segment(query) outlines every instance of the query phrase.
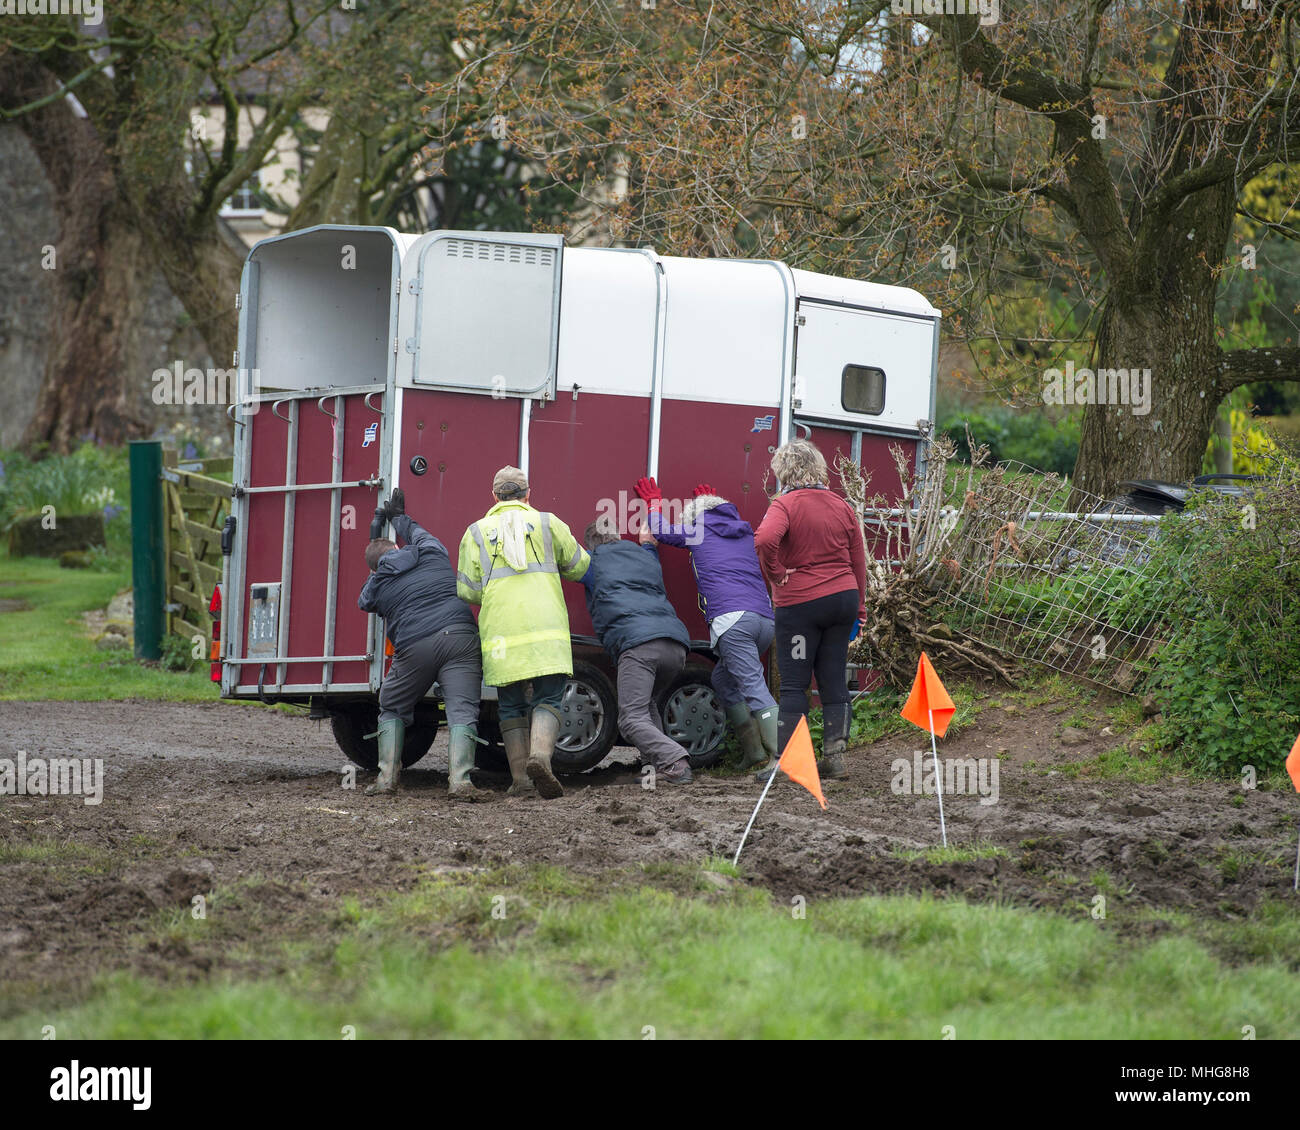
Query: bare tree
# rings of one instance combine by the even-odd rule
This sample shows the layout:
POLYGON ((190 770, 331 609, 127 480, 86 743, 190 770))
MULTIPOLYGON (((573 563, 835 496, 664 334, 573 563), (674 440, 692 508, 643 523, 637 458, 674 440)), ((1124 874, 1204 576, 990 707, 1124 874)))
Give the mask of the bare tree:
MULTIPOLYGON (((1292 345, 1225 352, 1219 347, 1214 301, 1228 271, 1251 265, 1233 226, 1251 181, 1294 163, 1300 128, 1295 4, 1214 0, 1138 4, 1123 0, 1042 0, 969 15, 926 15, 921 0, 773 0, 661 0, 657 3, 480 0, 465 7, 459 29, 468 60, 454 79, 428 88, 450 104, 465 99, 510 122, 511 141, 557 179, 584 179, 630 239, 643 239, 674 253, 759 255, 921 287, 948 313, 948 333, 968 342, 996 388, 1051 401, 1053 370, 1073 363, 1063 400, 1086 404, 1076 484, 1096 495, 1137 474, 1183 478, 1198 472, 1220 400, 1235 387, 1263 379, 1300 380, 1300 351, 1292 345), (615 165, 627 172, 627 192, 608 192, 615 165), (1079 370, 1108 372, 1091 386, 1079 370), (1149 387, 1132 379, 1150 370, 1149 387), (509 39, 488 39, 504 25, 509 39)), ((1297 237, 1286 207, 1263 221, 1267 239, 1297 237)))

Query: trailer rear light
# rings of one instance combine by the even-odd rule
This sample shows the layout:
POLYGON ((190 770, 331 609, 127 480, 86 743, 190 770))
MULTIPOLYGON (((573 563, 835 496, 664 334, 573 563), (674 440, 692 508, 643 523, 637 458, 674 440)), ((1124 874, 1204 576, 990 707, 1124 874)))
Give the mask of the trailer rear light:
POLYGON ((217 584, 214 588, 208 611, 212 619, 212 631, 210 655, 210 681, 221 683, 221 616, 222 600, 221 585, 217 584))

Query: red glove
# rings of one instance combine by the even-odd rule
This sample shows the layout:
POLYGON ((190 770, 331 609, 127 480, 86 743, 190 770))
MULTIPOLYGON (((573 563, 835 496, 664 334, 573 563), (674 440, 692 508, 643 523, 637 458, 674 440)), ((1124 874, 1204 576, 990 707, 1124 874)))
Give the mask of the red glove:
POLYGON ((694 489, 693 496, 697 498, 706 495, 716 495, 717 493, 712 486, 706 483, 700 483, 694 489))
POLYGON ((649 509, 659 509, 662 502, 662 493, 654 478, 642 477, 637 480, 634 486, 635 493, 648 504, 649 509))

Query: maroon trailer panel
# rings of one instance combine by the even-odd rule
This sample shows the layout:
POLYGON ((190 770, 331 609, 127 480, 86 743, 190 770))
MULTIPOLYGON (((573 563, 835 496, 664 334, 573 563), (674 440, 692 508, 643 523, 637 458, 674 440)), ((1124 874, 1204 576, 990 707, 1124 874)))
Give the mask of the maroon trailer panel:
POLYGON ((516 398, 496 399, 488 396, 427 390, 402 390, 401 442, 394 473, 395 485, 403 488, 409 514, 446 545, 454 567, 457 562, 459 545, 465 530, 491 507, 491 483, 497 469, 518 463, 520 403, 516 398), (415 474, 410 465, 416 457, 425 459, 428 467, 424 474, 415 474))
POLYGON ((842 455, 851 461, 853 457, 853 432, 843 429, 819 426, 810 426, 810 440, 823 455, 830 473, 829 481, 831 488, 842 496, 844 492, 839 478, 835 470, 838 457, 842 455))
POLYGON ((891 449, 898 445, 904 452, 909 466, 915 466, 917 455, 918 441, 914 439, 876 435, 864 434, 862 441, 861 465, 864 475, 869 475, 868 494, 882 493, 890 506, 897 505, 902 496, 902 486, 891 449))
MULTIPOLYGON (((288 615, 287 656, 324 656, 322 631, 325 621, 331 513, 330 491, 297 491, 294 506, 291 586, 287 602, 282 590, 280 616, 288 615)), ((296 482, 300 484, 325 483, 332 481, 334 436, 331 417, 322 412, 313 398, 298 401, 298 422, 296 482)), ((286 684, 309 684, 322 682, 322 664, 287 664, 286 684)))
MULTIPOLYGON (((533 406, 529 443, 531 504, 539 510, 550 511, 564 520, 580 543, 586 526, 596 517, 599 507, 612 510, 621 533, 629 533, 628 517, 638 499, 633 490, 634 482, 646 473, 650 415, 649 397, 580 393, 578 399, 562 395, 556 401, 533 406)), ((582 586, 564 585, 572 634, 591 636, 593 631, 582 586)))
MULTIPOLYGON (((280 492, 249 495, 246 525, 248 531, 244 573, 243 608, 250 607, 249 593, 256 584, 279 581, 281 572, 285 495, 280 492)), ((246 421, 246 443, 250 452, 249 487, 261 487, 284 485, 289 423, 273 412, 271 405, 263 404, 246 421)), ((257 687, 260 671, 256 665, 242 665, 239 669, 239 685, 257 687)), ((232 657, 244 657, 247 653, 247 618, 240 638, 227 643, 232 657)), ((276 674, 273 668, 269 673, 272 682, 276 674)), ((285 405, 286 416, 290 409, 285 405)))
MULTIPOLYGON (((703 482, 735 504, 742 518, 757 528, 768 506, 763 487, 771 456, 768 448, 776 445, 782 422, 770 406, 663 400, 658 480, 666 498, 689 500, 696 485, 703 482)), ((693 639, 708 640, 710 632, 699 608, 695 579, 687 552, 666 547, 660 552, 668 592, 693 639)))
MULTIPOLYGON (((341 491, 338 575, 334 645, 330 655, 366 655, 368 647, 368 616, 357 608, 357 598, 369 574, 363 553, 369 539, 369 525, 380 496, 374 488, 353 486, 341 491)), ((381 433, 384 427, 381 415, 365 403, 365 396, 358 394, 343 398, 342 481, 359 482, 381 477, 381 433)), ((330 683, 366 684, 369 679, 368 666, 363 660, 333 665, 330 683)), ((374 394, 370 401, 377 407, 389 408, 387 394, 374 394)))

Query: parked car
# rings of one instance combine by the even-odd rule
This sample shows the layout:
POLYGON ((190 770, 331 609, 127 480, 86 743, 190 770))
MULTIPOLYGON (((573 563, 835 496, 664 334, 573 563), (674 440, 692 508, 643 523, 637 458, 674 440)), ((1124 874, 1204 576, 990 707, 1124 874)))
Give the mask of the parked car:
POLYGON ((1156 515, 1183 510, 1190 494, 1198 490, 1207 490, 1233 497, 1250 497, 1257 489, 1255 485, 1264 480, 1260 475, 1222 473, 1198 476, 1189 483, 1178 484, 1149 479, 1128 481, 1119 484, 1128 493, 1111 500, 1111 504, 1119 505, 1137 513, 1156 515))

